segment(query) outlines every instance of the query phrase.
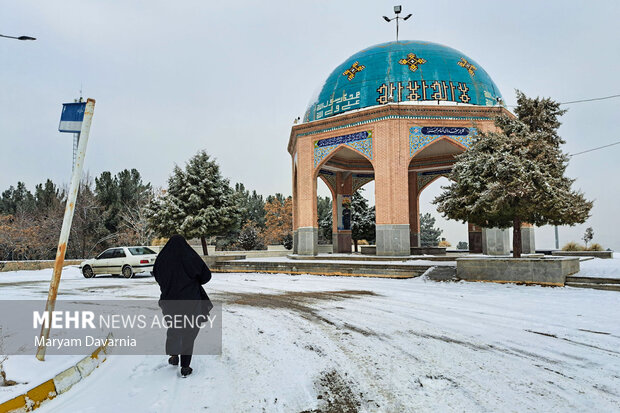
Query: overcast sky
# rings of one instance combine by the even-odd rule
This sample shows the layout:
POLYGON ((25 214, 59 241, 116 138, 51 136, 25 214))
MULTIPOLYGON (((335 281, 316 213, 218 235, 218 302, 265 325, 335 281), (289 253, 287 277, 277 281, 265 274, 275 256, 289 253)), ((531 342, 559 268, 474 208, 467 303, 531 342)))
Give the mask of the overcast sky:
MULTIPOLYGON (((73 136, 57 132, 61 104, 77 97, 81 86, 85 95, 97 101, 85 164, 91 175, 135 167, 155 186, 164 186, 174 164, 181 164, 202 148, 218 159, 224 175, 262 193, 291 193, 290 160, 286 148, 293 119, 302 116, 312 95, 336 66, 362 48, 394 39, 394 27, 380 18, 392 14, 393 1, 195 1, 67 0, 54 2, 1 0, 0 5, 0 34, 37 36, 33 43, 0 38, 0 191, 21 180, 30 188, 49 177, 57 183, 70 181, 73 136)), ((433 41, 458 49, 481 64, 499 87, 508 105, 514 104, 516 87, 529 95, 549 96, 561 102, 620 94, 620 1, 533 1, 402 1, 404 12, 415 16, 400 27, 400 38, 433 41)), ((567 171, 588 198, 596 200, 591 219, 584 225, 560 229, 561 243, 579 239, 588 225, 594 228, 596 242, 620 250, 620 188, 620 145, 574 157, 567 171)), ((568 105, 561 132, 569 154, 620 140, 617 126, 620 98, 606 101, 568 105)), ((467 238, 462 225, 440 222, 452 244, 467 238)), ((436 214, 430 200, 441 190, 438 182, 422 194, 422 210, 436 214)), ((538 247, 553 247, 553 229, 544 227, 537 232, 538 247)))

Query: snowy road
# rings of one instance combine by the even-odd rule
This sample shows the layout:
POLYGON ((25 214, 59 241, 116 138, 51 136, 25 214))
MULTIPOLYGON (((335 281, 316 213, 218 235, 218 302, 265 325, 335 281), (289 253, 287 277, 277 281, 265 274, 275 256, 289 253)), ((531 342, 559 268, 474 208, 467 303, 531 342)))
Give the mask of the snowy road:
MULTIPOLYGON (((194 357, 194 375, 182 380, 162 356, 111 356, 99 369, 69 392, 46 404, 39 412, 172 412, 183 411, 244 412, 358 411, 369 412, 450 411, 484 412, 489 411, 620 411, 620 292, 475 283, 438 283, 422 279, 398 280, 362 278, 244 274, 215 274, 207 289, 213 300, 223 302, 223 355, 194 357)), ((159 290, 151 277, 126 279, 106 277, 85 280, 74 267, 65 271, 61 285, 61 298, 156 298, 159 290)), ((0 274, 0 296, 6 299, 45 298, 50 270, 0 274)), ((14 356, 8 367, 20 362, 14 356)))

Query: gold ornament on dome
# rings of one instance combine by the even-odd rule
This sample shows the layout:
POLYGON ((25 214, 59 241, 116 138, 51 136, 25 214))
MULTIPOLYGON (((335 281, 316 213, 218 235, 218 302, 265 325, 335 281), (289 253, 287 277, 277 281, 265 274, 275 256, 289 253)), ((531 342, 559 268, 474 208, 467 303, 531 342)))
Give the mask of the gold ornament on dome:
POLYGON ((474 76, 477 69, 477 67, 467 61, 465 58, 461 57, 459 62, 457 62, 458 65, 466 69, 471 76, 474 76))
POLYGON ((360 72, 366 68, 364 65, 359 65, 359 61, 357 61, 353 63, 353 64, 350 68, 343 72, 343 75, 346 76, 349 81, 353 80, 358 72, 360 72))
POLYGON ((418 57, 413 53, 409 53, 406 58, 399 60, 399 63, 403 65, 407 65, 412 72, 418 71, 417 70, 419 65, 421 65, 427 62, 425 59, 418 57))

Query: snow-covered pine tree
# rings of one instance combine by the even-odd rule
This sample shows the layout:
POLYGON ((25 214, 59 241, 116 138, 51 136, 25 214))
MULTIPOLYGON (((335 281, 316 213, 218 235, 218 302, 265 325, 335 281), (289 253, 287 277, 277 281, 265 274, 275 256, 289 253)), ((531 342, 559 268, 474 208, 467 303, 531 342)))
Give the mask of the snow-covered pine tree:
POLYGON ((180 234, 187 238, 201 238, 203 253, 207 255, 206 237, 221 235, 239 225, 239 216, 238 203, 227 179, 223 178, 218 165, 205 151, 200 151, 187 162, 184 170, 176 165, 168 181, 168 190, 162 195, 154 199, 149 206, 149 220, 158 233, 163 236, 170 236, 176 233, 180 234))
POLYGON ((323 197, 318 195, 317 200, 317 219, 319 231, 319 235, 318 240, 319 244, 328 244, 332 242, 332 231, 333 233, 332 218, 333 214, 332 207, 332 202, 331 198, 327 196, 323 197))
POLYGON ((433 202, 438 205, 438 209, 445 217, 471 223, 488 228, 496 227, 503 228, 513 227, 513 258, 521 257, 521 224, 525 222, 537 225, 573 225, 584 222, 588 217, 593 204, 584 198, 582 193, 571 189, 574 180, 564 176, 569 157, 561 151, 560 146, 564 142, 556 132, 560 124, 558 117, 564 113, 557 102, 547 99, 530 99, 517 90, 518 106, 515 112, 519 118, 503 116, 496 119, 497 131, 482 134, 467 151, 459 155, 451 173, 452 183, 433 202))
POLYGON ((375 238, 375 207, 369 207, 368 202, 362 194, 363 188, 359 188, 352 196, 351 203, 351 208, 352 212, 351 221, 352 239, 354 243, 354 251, 358 252, 358 241, 364 239, 372 242, 375 238))
POLYGON ((440 229, 434 227, 436 221, 434 217, 432 217, 430 213, 425 213, 420 216, 420 245, 424 247, 427 246, 438 246, 440 241, 440 235, 444 232, 440 229))
POLYGON ((244 250, 252 250, 261 249, 262 245, 256 225, 252 221, 248 221, 243 227, 240 232, 238 239, 238 243, 240 247, 244 250))

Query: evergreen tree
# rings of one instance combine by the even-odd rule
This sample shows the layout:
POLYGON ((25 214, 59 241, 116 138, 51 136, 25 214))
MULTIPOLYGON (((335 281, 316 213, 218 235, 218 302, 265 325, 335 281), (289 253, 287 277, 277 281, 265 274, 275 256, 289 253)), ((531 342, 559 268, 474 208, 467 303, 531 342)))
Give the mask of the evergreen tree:
POLYGON ((56 209, 60 204, 64 195, 50 179, 47 179, 45 184, 36 184, 34 198, 35 196, 35 204, 36 208, 39 213, 45 213, 52 209, 56 209))
POLYGON ((275 201, 279 202, 280 204, 284 204, 286 200, 286 198, 283 194, 279 193, 274 194, 276 195, 269 195, 266 200, 266 203, 272 203, 275 201))
POLYGON ((257 229, 253 222, 250 221, 245 224, 241 230, 239 235, 238 242, 239 246, 244 250, 251 250, 262 249, 263 245, 260 239, 258 230, 257 229))
POLYGON ((163 236, 170 236, 176 233, 180 234, 187 238, 201 238, 203 253, 207 255, 206 237, 221 235, 238 226, 239 218, 239 207, 234 192, 227 179, 223 178, 218 165, 205 151, 200 151, 187 162, 184 170, 176 165, 168 181, 168 190, 163 196, 155 198, 150 204, 148 210, 149 220, 157 232, 163 236))
POLYGON ((14 215, 18 212, 30 212, 34 210, 36 204, 34 196, 27 188, 24 182, 17 182, 17 187, 10 186, 8 190, 4 191, 0 199, 0 213, 14 215))
POLYGON ((140 174, 136 169, 129 170, 125 169, 114 176, 108 171, 102 172, 99 177, 95 179, 95 191, 97 200, 103 208, 103 215, 102 217, 105 227, 110 235, 119 232, 121 221, 121 214, 133 213, 142 206, 144 205, 144 200, 149 198, 153 192, 150 183, 144 184, 140 174))
POLYGON ((152 191, 150 183, 144 184, 140 173, 134 167, 130 170, 126 169, 118 173, 115 178, 118 184, 118 198, 123 208, 136 209, 141 204, 141 200, 148 196, 152 191))
POLYGON ((317 218, 319 231, 319 235, 318 240, 319 244, 328 244, 332 242, 332 233, 333 229, 332 224, 332 217, 333 213, 332 208, 332 199, 329 197, 325 197, 317 196, 317 218))
POLYGON ((248 222, 253 222, 256 227, 264 228, 265 224, 265 202, 262 195, 260 195, 254 190, 250 193, 241 182, 235 185, 235 191, 238 196, 240 217, 240 221, 243 225, 248 222))
POLYGON ((284 247, 288 250, 291 250, 293 247, 293 238, 292 233, 288 232, 284 237, 282 242, 284 247))
POLYGON ((362 195, 363 188, 361 188, 352 195, 351 202, 351 221, 352 239, 354 243, 354 251, 358 252, 358 241, 363 239, 373 243, 375 238, 375 207, 370 208, 368 202, 362 195))
POLYGON ((447 217, 489 228, 496 227, 502 228, 513 227, 513 257, 521 257, 521 224, 525 222, 536 225, 573 225, 584 222, 588 217, 593 204, 584 198, 583 194, 570 188, 574 181, 564 176, 569 157, 561 151, 560 146, 563 142, 556 131, 560 124, 558 117, 565 112, 559 108, 559 104, 549 99, 530 99, 517 90, 518 106, 515 111, 519 119, 503 116, 496 119, 497 132, 482 133, 469 149, 458 156, 451 174, 452 184, 443 188, 444 192, 434 200, 442 214, 447 217))
POLYGON ((118 183, 118 179, 112 175, 110 171, 103 171, 98 178, 95 178, 95 189, 96 199, 103 209, 101 219, 105 228, 109 234, 118 232, 117 231, 120 220, 119 214, 121 207, 118 183))
POLYGON ((429 246, 438 246, 440 239, 440 235, 444 232, 440 229, 434 227, 436 220, 430 213, 425 213, 420 216, 420 245, 424 247, 429 246))

